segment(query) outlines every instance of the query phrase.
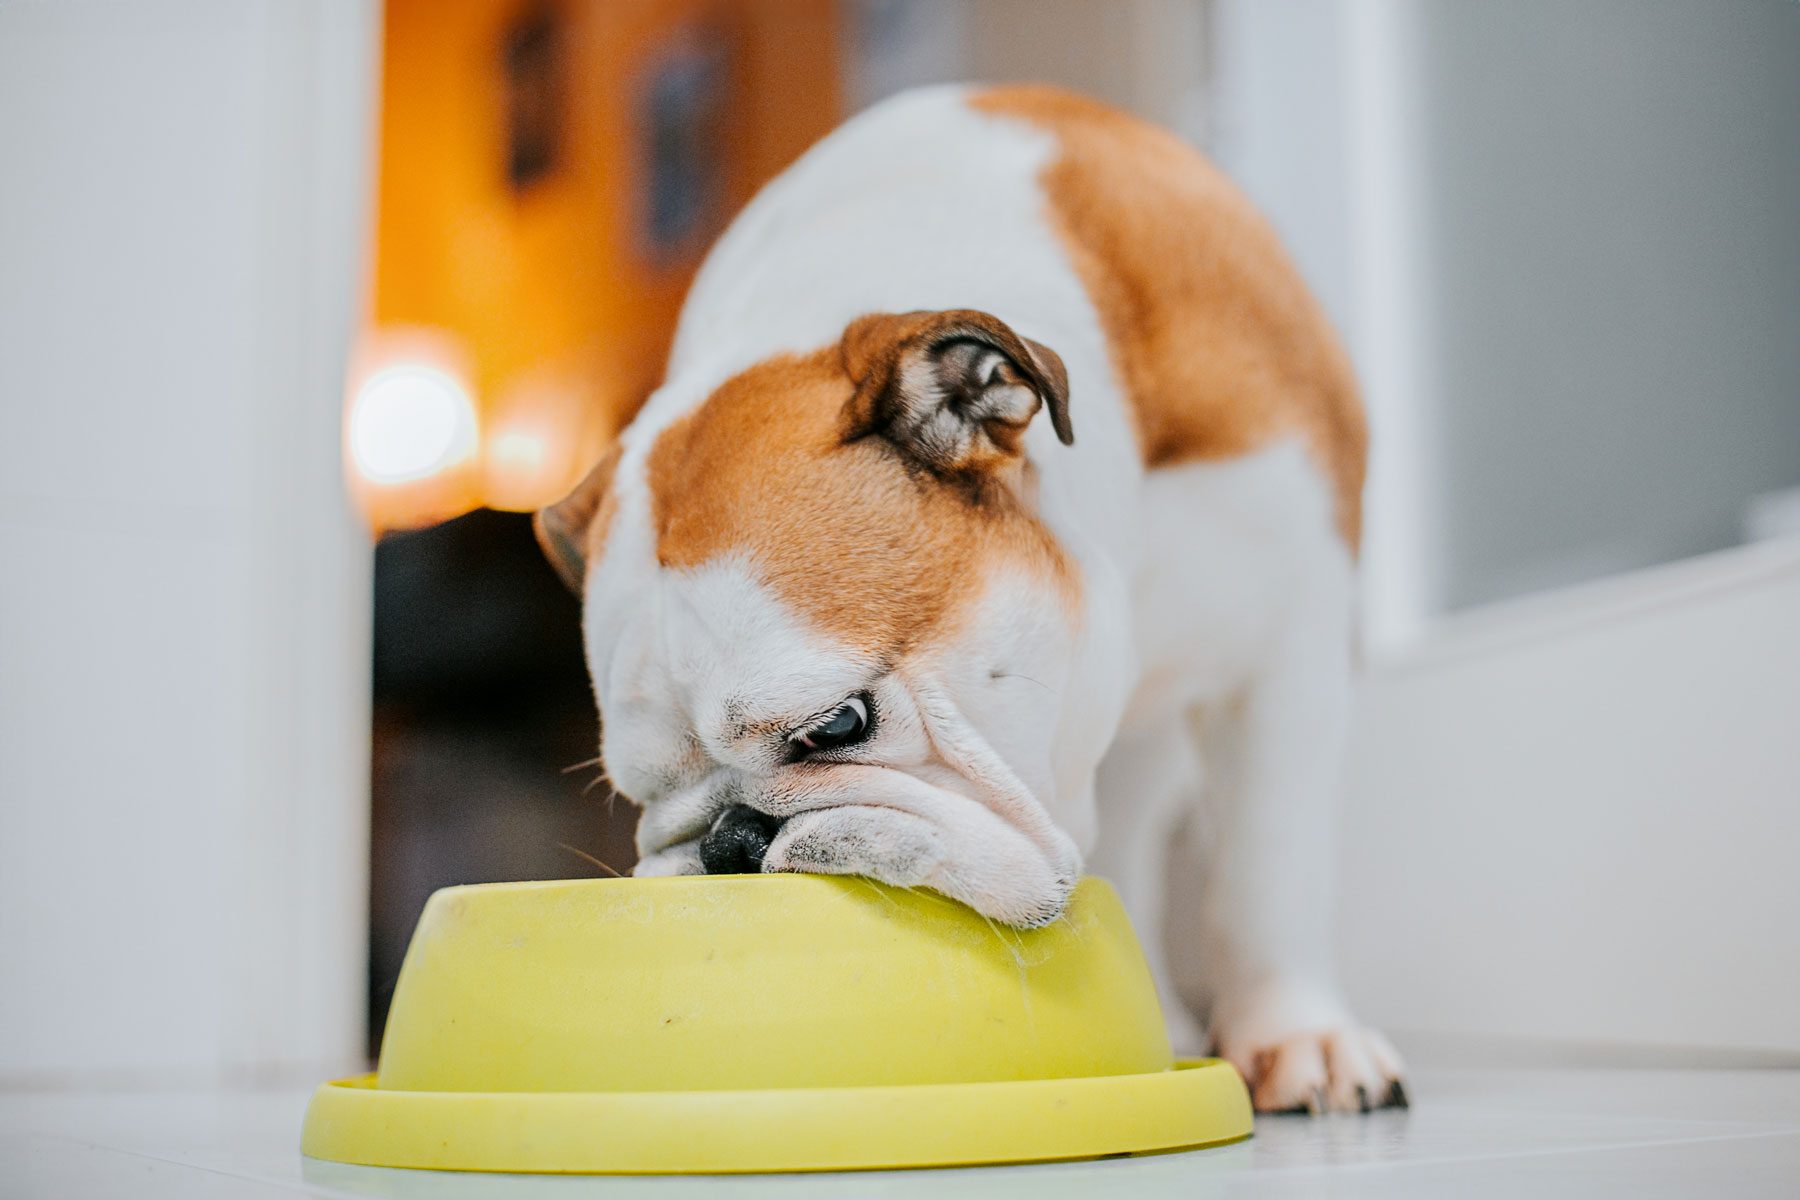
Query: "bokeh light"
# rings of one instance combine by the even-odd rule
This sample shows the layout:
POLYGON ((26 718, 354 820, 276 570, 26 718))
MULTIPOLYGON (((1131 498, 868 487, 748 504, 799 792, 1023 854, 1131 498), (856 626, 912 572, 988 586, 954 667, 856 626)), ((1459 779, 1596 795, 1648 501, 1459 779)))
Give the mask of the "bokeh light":
POLYGON ((349 434, 350 450, 357 469, 370 483, 395 484, 426 478, 471 456, 477 441, 475 410, 467 388, 454 376, 440 368, 420 363, 401 363, 376 371, 361 385, 351 409, 349 434))

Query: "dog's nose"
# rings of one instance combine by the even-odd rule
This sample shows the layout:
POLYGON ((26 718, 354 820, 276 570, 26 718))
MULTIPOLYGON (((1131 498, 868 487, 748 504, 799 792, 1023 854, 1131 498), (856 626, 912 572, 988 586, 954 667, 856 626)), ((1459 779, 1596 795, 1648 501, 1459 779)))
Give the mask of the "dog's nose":
POLYGON ((700 845, 700 859, 707 874, 740 874, 760 872, 765 854, 781 823, 779 819, 743 805, 733 805, 720 814, 700 845))

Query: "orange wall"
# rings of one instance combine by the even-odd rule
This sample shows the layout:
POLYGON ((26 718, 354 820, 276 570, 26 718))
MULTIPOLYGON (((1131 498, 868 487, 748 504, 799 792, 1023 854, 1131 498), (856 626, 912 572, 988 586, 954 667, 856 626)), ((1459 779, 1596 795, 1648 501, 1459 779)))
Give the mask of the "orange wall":
POLYGON ((482 440, 477 458, 450 477, 358 491, 377 528, 424 523, 480 503, 526 509, 554 500, 581 474, 659 380, 675 315, 703 248, 755 189, 831 128, 842 114, 837 0, 565 0, 388 0, 371 328, 361 359, 365 370, 407 350, 406 331, 428 330, 463 372, 475 398, 482 440), (717 201, 687 240, 654 253, 645 234, 651 165, 647 115, 651 83, 684 47, 717 47, 725 98, 716 127, 717 201), (531 14, 545 14, 561 28, 561 156, 544 176, 516 191, 507 177, 507 37, 531 14), (537 440, 545 453, 541 463, 508 461, 494 450, 509 429, 537 440))

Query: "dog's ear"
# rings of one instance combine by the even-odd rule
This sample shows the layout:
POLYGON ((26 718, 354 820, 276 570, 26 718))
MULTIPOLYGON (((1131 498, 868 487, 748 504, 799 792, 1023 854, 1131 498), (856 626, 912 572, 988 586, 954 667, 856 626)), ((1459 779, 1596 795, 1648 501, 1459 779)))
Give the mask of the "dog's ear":
POLYGON ((584 593, 587 564, 595 554, 613 508, 611 484, 620 453, 616 444, 565 498, 533 515, 533 527, 542 550, 565 584, 578 596, 584 593))
POLYGON ((1022 338, 1000 319, 975 309, 867 315, 849 324, 841 345, 844 366, 857 388, 847 410, 852 434, 880 433, 929 469, 944 474, 970 474, 1019 457, 1022 434, 1040 407, 1047 407, 1057 436, 1065 446, 1073 442, 1066 371, 1060 358, 1046 346, 1022 338))

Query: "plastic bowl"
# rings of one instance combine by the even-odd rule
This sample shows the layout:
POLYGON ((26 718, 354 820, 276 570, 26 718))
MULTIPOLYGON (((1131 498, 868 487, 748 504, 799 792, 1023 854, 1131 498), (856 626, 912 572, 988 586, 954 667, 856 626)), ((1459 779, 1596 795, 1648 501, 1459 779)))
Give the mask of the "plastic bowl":
POLYGON ((570 881, 455 887, 436 893, 421 918, 396 987, 377 1074, 322 1085, 308 1110, 302 1151, 316 1158, 373 1165, 475 1170, 630 1173, 818 1170, 1042 1160, 1161 1150, 1235 1140, 1250 1133, 1250 1102, 1234 1069, 1219 1061, 1173 1062, 1152 980, 1118 898, 1102 879, 1083 879, 1063 920, 1041 930, 1012 931, 934 893, 896 889, 853 877, 773 875, 570 881))

